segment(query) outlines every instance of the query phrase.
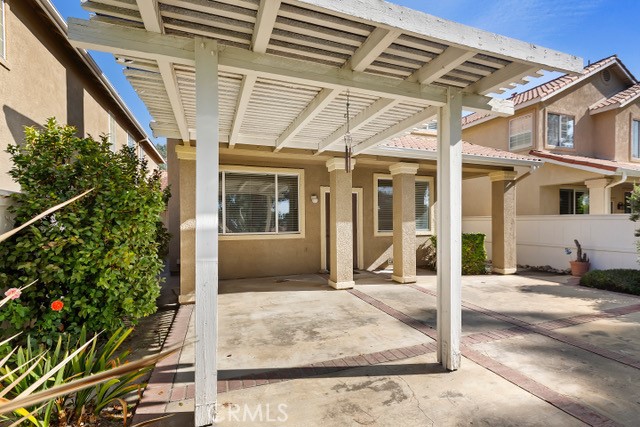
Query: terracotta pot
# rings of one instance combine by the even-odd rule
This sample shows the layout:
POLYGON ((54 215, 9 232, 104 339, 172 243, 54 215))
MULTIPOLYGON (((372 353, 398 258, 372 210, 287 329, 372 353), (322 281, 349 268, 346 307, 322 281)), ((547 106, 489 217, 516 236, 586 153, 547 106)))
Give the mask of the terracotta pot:
POLYGON ((576 261, 570 261, 571 269, 571 275, 577 277, 582 277, 585 273, 589 271, 590 267, 590 263, 588 262, 576 261))

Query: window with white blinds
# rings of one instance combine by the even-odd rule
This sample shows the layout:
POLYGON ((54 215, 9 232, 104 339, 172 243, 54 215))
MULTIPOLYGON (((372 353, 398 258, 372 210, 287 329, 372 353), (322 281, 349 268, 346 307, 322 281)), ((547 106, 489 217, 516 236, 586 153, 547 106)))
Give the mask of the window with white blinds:
POLYGON ((5 6, 5 0, 0 0, 0 58, 6 59, 6 27, 5 6))
POLYGON ((533 124, 533 114, 528 114, 511 120, 509 121, 509 146, 510 150, 517 150, 527 148, 532 146, 533 124))
POLYGON ((632 157, 635 159, 640 159, 640 120, 632 120, 632 157))
MULTIPOLYGON (((376 178, 376 184, 377 206, 377 233, 393 232, 393 182, 391 178, 376 178)), ((431 231, 431 207, 432 203, 431 196, 432 179, 427 177, 416 177, 415 188, 415 209, 416 231, 419 233, 427 233, 431 231)))
POLYGON ((299 186, 300 178, 299 174, 224 171, 220 173, 219 196, 219 233, 226 235, 249 234, 287 234, 300 233, 300 207, 299 186))

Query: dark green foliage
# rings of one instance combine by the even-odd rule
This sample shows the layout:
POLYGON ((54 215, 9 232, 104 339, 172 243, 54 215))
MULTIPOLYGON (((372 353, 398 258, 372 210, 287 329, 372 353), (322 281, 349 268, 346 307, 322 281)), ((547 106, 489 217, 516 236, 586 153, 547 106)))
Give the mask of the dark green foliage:
MULTIPOLYGON (((462 275, 480 275, 487 274, 485 263, 486 261, 485 238, 485 234, 475 234, 467 233, 462 235, 462 275)), ((437 238, 435 235, 430 237, 431 245, 426 249, 424 262, 429 269, 436 270, 437 261, 436 256, 437 238)))
POLYGON ((640 270, 626 269, 613 269, 611 270, 596 270, 588 272, 581 277, 580 284, 583 286, 619 292, 637 295, 640 295, 640 270))
POLYGON ((159 290, 159 275, 163 266, 159 253, 166 241, 166 231, 159 223, 168 195, 162 191, 158 172, 146 173, 146 162, 139 160, 132 149, 126 147, 116 153, 112 152, 106 137, 99 140, 77 138, 73 127, 58 126, 54 119, 50 119, 44 131, 26 128, 26 142, 20 146, 8 146, 14 164, 10 174, 21 186, 23 192, 12 196, 16 224, 20 224, 51 207, 89 189, 94 189, 91 193, 52 215, 41 220, 0 245, 0 290, 26 284, 38 278, 38 283, 26 290, 20 298, 0 312, 4 335, 26 329, 31 335, 48 344, 55 343, 57 334, 63 331, 78 336, 84 324, 89 334, 103 330, 114 331, 126 324, 135 324, 138 319, 153 313, 159 290), (64 308, 58 312, 51 310, 51 302, 59 299, 64 302, 64 308))

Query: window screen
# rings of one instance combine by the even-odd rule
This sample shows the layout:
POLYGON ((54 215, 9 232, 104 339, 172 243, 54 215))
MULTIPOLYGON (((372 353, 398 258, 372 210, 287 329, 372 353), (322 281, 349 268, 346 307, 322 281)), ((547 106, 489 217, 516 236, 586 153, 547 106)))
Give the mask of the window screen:
POLYGON ((223 234, 262 234, 295 233, 300 232, 299 221, 299 175, 259 173, 229 172, 222 172, 220 176, 218 208, 219 216, 219 231, 223 234))
POLYGON ((552 146, 570 148, 574 148, 574 119, 570 116, 555 114, 548 114, 547 127, 547 145, 552 146))
POLYGON ((430 193, 429 182, 425 181, 416 181, 415 201, 416 217, 416 231, 430 231, 430 193))
POLYGON ((532 146, 532 137, 533 117, 532 113, 524 116, 514 119, 509 122, 509 146, 511 150, 515 150, 530 147, 532 146))

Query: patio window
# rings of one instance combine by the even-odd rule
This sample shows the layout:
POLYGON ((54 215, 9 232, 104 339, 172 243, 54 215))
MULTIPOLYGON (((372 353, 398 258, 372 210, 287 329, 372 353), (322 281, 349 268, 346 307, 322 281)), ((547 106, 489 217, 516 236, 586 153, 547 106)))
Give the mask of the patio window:
POLYGON ((556 114, 549 113, 547 117, 547 145, 549 146, 567 148, 574 148, 574 118, 566 115, 556 114))
POLYGON ((632 157, 636 159, 640 159, 640 120, 632 120, 632 157))
MULTIPOLYGON (((379 175, 376 179, 376 197, 377 201, 376 220, 377 227, 375 233, 384 235, 393 233, 393 183, 392 179, 386 176, 380 177, 379 175)), ((433 183, 433 179, 429 177, 416 177, 415 188, 415 210, 416 230, 417 234, 429 234, 431 231, 431 190, 433 183)))
POLYGON ((533 124, 533 114, 527 114, 527 115, 510 120, 509 125, 509 146, 510 150, 517 150, 527 148, 532 146, 533 124))
POLYGON ((6 28, 5 7, 5 0, 0 0, 0 59, 6 59, 6 28))
POLYGON ((560 189, 560 200, 559 211, 560 215, 587 214, 589 213, 589 195, 588 190, 568 189, 560 189))
POLYGON ((256 170, 255 172, 235 171, 224 171, 220 173, 219 196, 219 233, 223 235, 266 235, 299 234, 301 229, 300 215, 302 211, 300 204, 301 199, 299 190, 301 177, 300 173, 272 173, 256 170))

